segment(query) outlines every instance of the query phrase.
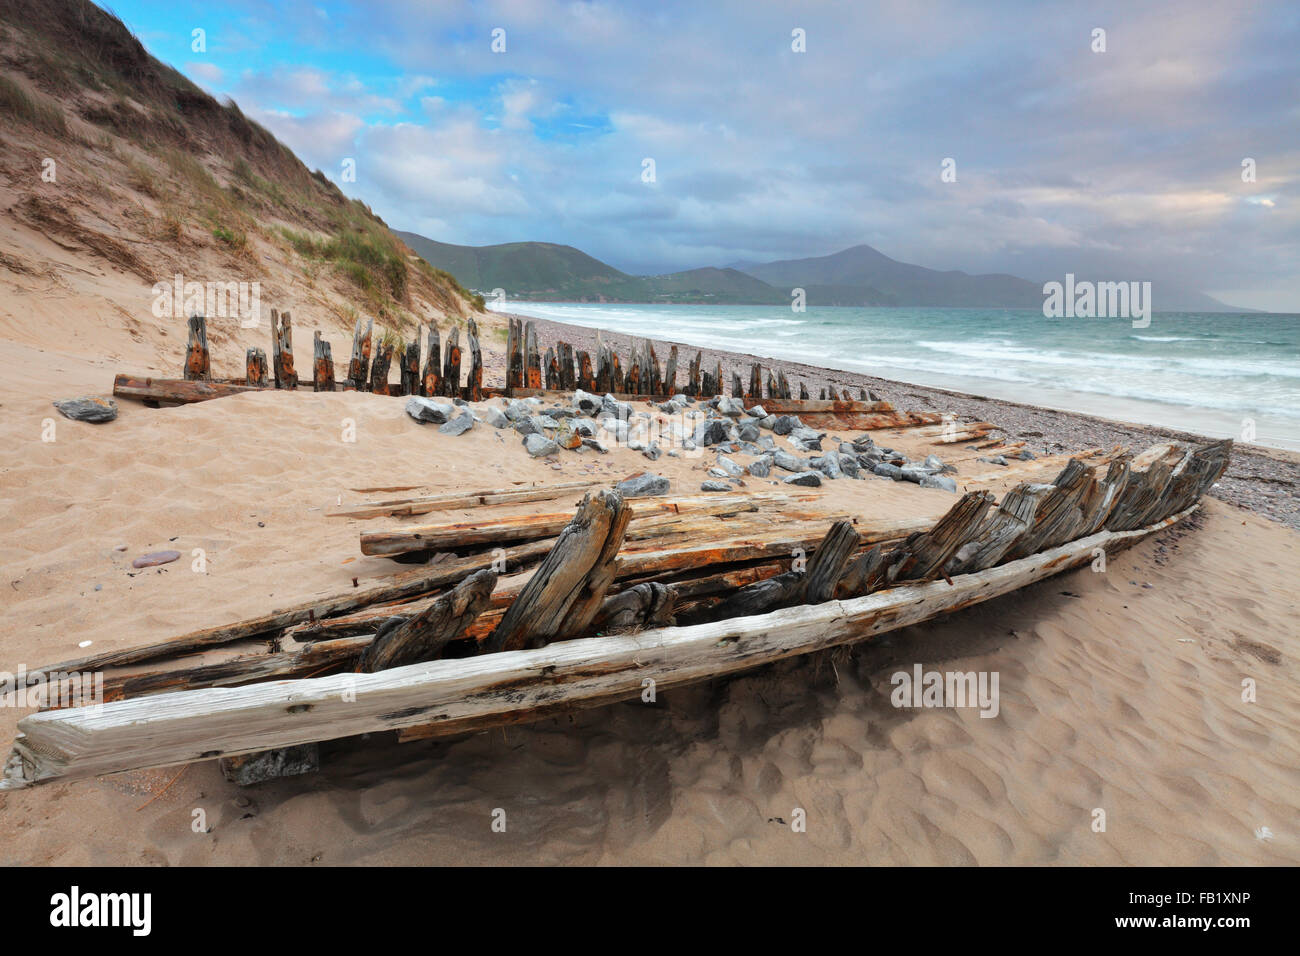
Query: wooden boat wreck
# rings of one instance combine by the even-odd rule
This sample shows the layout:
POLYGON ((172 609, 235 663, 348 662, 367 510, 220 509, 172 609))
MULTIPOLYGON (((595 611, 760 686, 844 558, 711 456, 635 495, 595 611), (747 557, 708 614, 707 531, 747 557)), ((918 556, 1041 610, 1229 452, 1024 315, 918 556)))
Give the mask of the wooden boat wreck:
POLYGON ((1204 444, 1164 443, 1134 456, 1120 451, 1071 457, 1054 479, 1021 481, 997 499, 975 477, 940 519, 830 517, 800 492, 625 499, 615 488, 591 483, 366 502, 337 509, 328 520, 433 513, 445 507, 492 508, 503 503, 583 494, 575 512, 361 531, 360 544, 371 553, 395 555, 424 547, 456 556, 398 573, 388 581, 155 643, 38 668, 26 676, 51 686, 47 708, 22 719, 0 788, 220 758, 235 773, 255 760, 279 773, 319 742, 394 730, 403 741, 434 738, 538 719, 746 670, 771 662, 859 641, 982 602, 1119 551, 1186 518, 1228 465, 1231 441, 1204 444), (89 672, 103 676, 102 701, 61 708, 57 685, 89 672))

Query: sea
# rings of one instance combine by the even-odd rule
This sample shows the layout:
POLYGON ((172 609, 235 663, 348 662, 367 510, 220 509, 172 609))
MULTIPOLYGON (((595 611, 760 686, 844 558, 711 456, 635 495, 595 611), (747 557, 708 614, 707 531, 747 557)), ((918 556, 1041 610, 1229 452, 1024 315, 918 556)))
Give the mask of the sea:
POLYGON ((815 307, 796 313, 786 306, 658 305, 507 302, 491 305, 497 310, 630 334, 869 374, 889 379, 1143 424, 1150 424, 1300 451, 1300 314, 1155 312, 1143 328, 1127 318, 1045 318, 1041 310, 815 307))

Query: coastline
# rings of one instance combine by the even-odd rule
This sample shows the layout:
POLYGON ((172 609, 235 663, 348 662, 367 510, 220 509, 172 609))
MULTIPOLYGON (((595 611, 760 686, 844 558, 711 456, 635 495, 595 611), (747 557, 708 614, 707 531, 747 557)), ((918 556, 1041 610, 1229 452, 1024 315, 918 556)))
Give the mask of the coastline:
MULTIPOLYGON (((699 350, 707 368, 721 361, 726 382, 733 370, 747 382, 750 364, 758 361, 766 369, 783 370, 795 388, 801 379, 815 398, 823 385, 849 389, 856 396, 858 388, 866 388, 904 410, 943 410, 964 418, 994 422, 1011 440, 1026 440, 1032 451, 1053 454, 1099 446, 1108 448, 1119 443, 1138 449, 1162 440, 1214 441, 1211 437, 1167 427, 1117 420, 929 386, 924 386, 848 371, 830 369, 754 354, 697 346, 656 337, 661 359, 670 346, 677 345, 682 356, 699 350)), ((1209 494, 1300 532, 1300 453, 1262 445, 1235 442, 1229 470, 1209 494)), ((536 324, 541 349, 564 340, 576 349, 594 352, 598 333, 604 341, 624 354, 640 336, 503 311, 492 311, 493 316, 512 317, 536 324)))

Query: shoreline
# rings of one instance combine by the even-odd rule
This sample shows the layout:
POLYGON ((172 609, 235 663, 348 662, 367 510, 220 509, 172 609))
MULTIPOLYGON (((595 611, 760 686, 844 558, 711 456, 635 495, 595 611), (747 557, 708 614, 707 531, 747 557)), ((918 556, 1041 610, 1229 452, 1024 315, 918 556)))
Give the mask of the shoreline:
MULTIPOLYGON (((1118 420, 930 386, 925 386, 848 371, 816 367, 803 363, 655 338, 656 345, 662 342, 661 361, 671 345, 678 345, 683 369, 687 350, 701 352, 706 367, 722 362, 725 381, 729 381, 732 368, 747 382, 750 364, 758 361, 766 369, 783 370, 795 387, 803 379, 814 398, 825 385, 853 390, 865 387, 900 408, 951 412, 960 417, 993 422, 1012 440, 1025 439, 1033 452, 1050 454, 1121 444, 1137 449, 1164 439, 1211 441, 1216 439, 1185 430, 1118 420)), ((1229 470, 1208 494, 1300 531, 1300 453, 1269 446, 1235 442, 1229 470)), ((594 354, 597 335, 624 355, 641 336, 503 311, 490 312, 503 318, 511 316, 536 325, 541 350, 561 340, 594 354)))

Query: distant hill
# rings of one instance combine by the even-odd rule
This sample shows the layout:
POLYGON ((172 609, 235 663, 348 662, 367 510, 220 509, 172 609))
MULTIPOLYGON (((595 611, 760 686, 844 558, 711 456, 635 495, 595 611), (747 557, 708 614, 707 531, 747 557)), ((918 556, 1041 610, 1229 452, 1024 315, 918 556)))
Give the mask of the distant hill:
POLYGON ((631 276, 570 246, 538 242, 519 242, 477 247, 453 245, 432 240, 414 233, 400 232, 396 234, 434 267, 455 275, 463 284, 487 296, 496 288, 504 289, 508 299, 542 301, 598 301, 649 303, 788 304, 788 292, 773 288, 761 280, 734 269, 709 267, 655 276, 631 276))
POLYGON ((886 296, 893 304, 910 306, 1040 308, 1043 300, 1042 286, 1010 275, 970 275, 960 271, 942 272, 897 261, 866 245, 859 245, 827 256, 774 262, 749 267, 746 272, 772 285, 785 288, 802 287, 809 290, 810 305, 822 301, 812 290, 824 286, 835 300, 849 300, 868 291, 886 296))
MULTIPOLYGON (((868 245, 859 245, 826 256, 736 267, 776 287, 806 287, 810 304, 856 304, 847 300, 870 294, 882 294, 894 304, 910 306, 1038 309, 1043 305, 1042 284, 1007 274, 969 274, 959 271, 938 271, 894 260, 868 245)), ((1153 283, 1153 301, 1158 311, 1242 311, 1204 294, 1168 283, 1153 283)), ((1080 274, 1075 278, 1102 281, 1137 278, 1133 276, 1088 276, 1080 274)))
MULTIPOLYGON (((396 233, 432 265, 457 277, 464 284, 484 294, 501 287, 509 299, 541 301, 593 301, 643 303, 790 304, 792 289, 803 288, 808 306, 891 306, 1040 309, 1044 300, 1042 284, 1007 274, 970 274, 959 271, 940 271, 894 260, 868 245, 858 245, 827 256, 762 263, 738 261, 721 268, 703 268, 652 276, 631 276, 570 246, 536 242, 521 242, 479 247, 461 246, 433 241, 413 233, 396 233)), ((1166 284, 1153 286, 1153 300, 1160 311, 1239 311, 1201 293, 1166 284)))

